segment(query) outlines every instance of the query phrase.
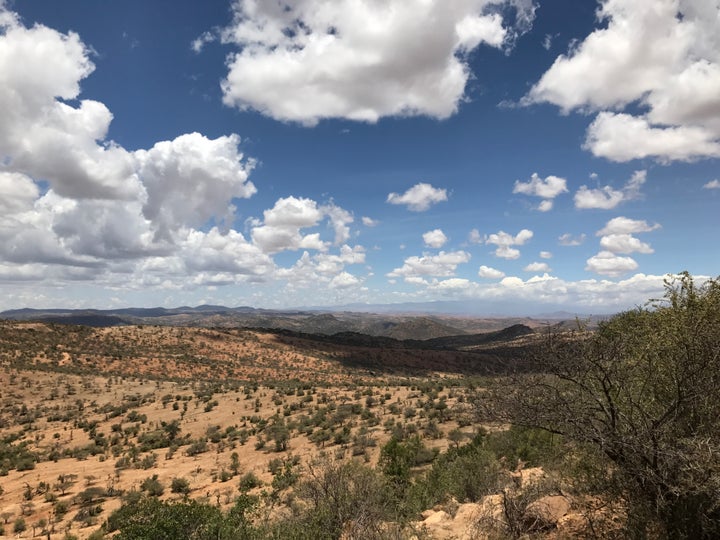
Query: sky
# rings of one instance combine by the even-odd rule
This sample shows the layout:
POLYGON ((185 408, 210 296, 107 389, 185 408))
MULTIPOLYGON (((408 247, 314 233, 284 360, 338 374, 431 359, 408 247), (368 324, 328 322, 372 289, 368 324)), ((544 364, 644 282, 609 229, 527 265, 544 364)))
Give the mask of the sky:
POLYGON ((715 0, 283 0, 177 0, 102 2, 91 0, 0 0, 0 310, 26 307, 101 308, 214 304, 268 308, 460 301, 492 314, 530 314, 561 310, 585 313, 613 313, 661 296, 667 275, 687 270, 699 277, 715 277, 720 265, 720 6, 715 0))

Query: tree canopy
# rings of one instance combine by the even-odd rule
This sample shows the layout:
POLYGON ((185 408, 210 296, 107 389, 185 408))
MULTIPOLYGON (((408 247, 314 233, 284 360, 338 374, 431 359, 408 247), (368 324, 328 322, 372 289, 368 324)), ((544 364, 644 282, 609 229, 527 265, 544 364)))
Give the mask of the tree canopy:
POLYGON ((720 534, 720 400, 716 397, 720 383, 720 281, 711 278, 699 286, 687 272, 666 281, 665 298, 648 302, 647 306, 622 313, 601 324, 596 332, 588 332, 581 324, 576 331, 567 333, 549 332, 537 357, 536 374, 507 378, 494 393, 495 416, 515 424, 542 428, 598 450, 613 466, 609 469, 620 478, 630 514, 641 511, 645 517, 639 521, 653 520, 664 536, 672 538, 717 538, 720 534))

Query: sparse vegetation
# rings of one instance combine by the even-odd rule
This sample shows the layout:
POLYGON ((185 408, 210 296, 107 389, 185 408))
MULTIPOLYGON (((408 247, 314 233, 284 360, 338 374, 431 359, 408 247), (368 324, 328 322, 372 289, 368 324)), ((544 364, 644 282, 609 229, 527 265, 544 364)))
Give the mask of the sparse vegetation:
POLYGON ((1 514, 5 534, 39 534, 46 531, 82 538, 178 538, 383 538, 432 537, 433 521, 499 537, 552 534, 561 536, 713 538, 718 517, 718 411, 711 397, 719 379, 720 302, 716 280, 698 288, 686 274, 671 286, 664 302, 617 316, 592 330, 532 335, 514 330, 509 341, 488 341, 470 351, 422 345, 379 347, 370 338, 344 337, 344 343, 302 335, 245 330, 132 326, 107 329, 0 322, 0 465, 2 502, 14 510, 1 514), (573 519, 548 518, 539 508, 547 499, 573 519))

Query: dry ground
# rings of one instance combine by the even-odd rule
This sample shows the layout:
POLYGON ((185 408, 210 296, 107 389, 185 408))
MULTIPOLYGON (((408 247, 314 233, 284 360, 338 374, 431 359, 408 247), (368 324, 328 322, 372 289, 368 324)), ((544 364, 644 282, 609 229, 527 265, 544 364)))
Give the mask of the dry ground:
POLYGON ((322 452, 338 459, 360 459, 375 465, 382 446, 396 429, 420 433, 428 447, 444 450, 450 443, 446 435, 458 427, 469 436, 473 430, 462 377, 469 357, 428 351, 382 351, 357 347, 339 348, 298 338, 254 331, 174 328, 145 326, 102 329, 64 327, 34 323, 2 324, 0 329, 0 442, 0 514, 7 537, 29 538, 34 534, 60 539, 68 532, 86 539, 121 502, 120 495, 141 488, 141 482, 154 475, 164 487, 162 498, 182 498, 169 489, 174 478, 188 480, 191 498, 205 498, 224 507, 232 503, 242 477, 251 472, 263 483, 254 490, 272 490, 271 459, 297 462, 299 468, 322 452), (179 430, 169 447, 147 448, 175 421, 179 430), (23 444, 33 466, 18 466, 8 450, 23 444), (13 529, 17 519, 25 520, 27 530, 15 536, 13 529), (267 426, 286 427, 286 441, 267 426), (420 370, 422 377, 410 377, 411 369, 420 370))

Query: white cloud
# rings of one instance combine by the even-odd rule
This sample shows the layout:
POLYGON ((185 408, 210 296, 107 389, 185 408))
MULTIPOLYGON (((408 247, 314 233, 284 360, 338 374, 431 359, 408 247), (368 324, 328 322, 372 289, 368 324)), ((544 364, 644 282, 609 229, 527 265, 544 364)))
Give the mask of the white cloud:
POLYGON ((542 45, 545 50, 550 50, 554 36, 551 34, 546 34, 544 38, 543 39, 542 45))
POLYGON ((604 236, 614 234, 631 234, 649 232, 659 229, 661 225, 657 224, 650 225, 644 220, 635 220, 621 216, 612 219, 608 221, 603 229, 599 230, 596 234, 596 236, 604 236))
POLYGON ((609 251, 602 251, 587 260, 585 270, 593 272, 602 275, 606 275, 612 277, 618 277, 629 272, 637 269, 638 265, 636 261, 629 257, 621 257, 609 251))
POLYGON ((197 55, 202 51, 206 44, 214 42, 218 38, 214 32, 206 31, 197 38, 191 42, 191 48, 197 55))
POLYGON ((600 247, 604 250, 616 253, 620 253, 627 254, 635 252, 646 254, 654 253, 654 251, 649 244, 640 241, 640 240, 629 234, 608 234, 610 235, 603 236, 600 241, 600 247))
POLYGON ((413 256, 406 258, 402 267, 398 268, 387 274, 388 277, 402 277, 406 278, 411 277, 427 276, 450 277, 454 275, 458 265, 468 262, 471 258, 470 254, 464 251, 446 252, 442 251, 435 255, 431 255, 425 254, 421 257, 413 256))
POLYGON ((553 255, 552 254, 551 252, 547 251, 541 251, 539 254, 540 257, 544 259, 551 259, 553 255))
POLYGON ((497 248, 494 253, 497 257, 506 259, 511 260, 518 259, 521 254, 518 249, 503 245, 497 248))
POLYGON ((623 195, 622 191, 616 190, 609 186, 605 186, 597 189, 591 189, 584 185, 579 188, 574 197, 575 207, 582 209, 612 209, 619 205, 623 200, 623 195))
POLYGON ((40 194, 38 187, 28 176, 20 173, 0 171, 0 209, 0 213, 6 216, 29 209, 40 194))
POLYGON ((499 279, 505 277, 505 273, 501 271, 494 268, 483 265, 481 265, 478 272, 478 276, 482 278, 491 279, 499 279))
POLYGON ((517 259, 520 255, 520 251, 510 246, 523 245, 533 237, 533 232, 523 228, 518 234, 514 236, 503 231, 490 235, 485 239, 485 243, 496 245, 495 256, 507 259, 517 259))
POLYGON ((96 101, 80 100, 76 108, 67 103, 78 98, 80 90, 79 82, 94 70, 88 51, 76 33, 63 34, 41 25, 25 28, 14 19, 6 16, 7 29, 0 37, 0 108, 3 112, 3 120, 0 124, 0 151, 13 171, 35 178, 44 178, 59 195, 78 198, 108 198, 128 200, 141 196, 142 188, 134 174, 133 159, 129 152, 110 141, 98 144, 105 139, 112 115, 105 105, 96 101))
POLYGON ((455 112, 463 98, 470 71, 466 56, 481 44, 497 48, 508 48, 519 34, 529 29, 533 19, 535 6, 527 0, 458 0, 451 5, 438 1, 412 0, 391 0, 384 2, 357 2, 353 0, 295 0, 281 4, 256 0, 234 0, 234 23, 222 32, 222 41, 239 46, 240 50, 227 58, 228 74, 222 85, 225 103, 243 110, 253 109, 276 119, 312 125, 322 118, 338 118, 374 122, 385 116, 425 115, 444 119, 455 112), (508 7, 515 9, 514 22, 503 18, 511 13, 508 7))
POLYGON ((551 210, 553 206, 553 199, 562 193, 567 192, 567 181, 563 178, 551 175, 548 176, 544 179, 540 178, 537 173, 533 173, 530 180, 524 183, 519 181, 514 182, 513 193, 518 193, 538 197, 544 199, 538 206, 538 211, 545 212, 551 210))
MULTIPOLYGON (((80 83, 96 68, 90 60, 91 53, 76 33, 63 34, 39 24, 27 29, 12 12, 4 11, 0 5, 0 96, 3 120, 0 124, 0 153, 3 169, 0 176, 0 258, 17 270, 18 279, 40 267, 39 279, 47 282, 55 279, 92 280, 110 287, 128 288, 150 286, 175 289, 213 283, 228 283, 272 275, 275 262, 231 227, 235 210, 231 200, 251 197, 257 189, 248 179, 255 163, 239 152, 240 139, 236 134, 210 139, 198 133, 183 134, 172 140, 158 142, 150 148, 129 151, 106 137, 113 115, 103 103, 81 98, 80 83), (37 178, 48 183, 41 193, 37 178)), ((300 246, 315 243, 324 246, 317 238, 301 238, 300 246)))
POLYGON ((378 225, 379 221, 366 216, 363 216, 361 219, 363 225, 367 227, 374 227, 378 225))
POLYGON ((214 273, 226 273, 233 276, 240 275, 259 276, 270 277, 276 266, 271 258, 264 253, 256 246, 247 241, 240 232, 231 230, 224 234, 214 227, 206 233, 195 230, 188 231, 186 238, 180 244, 180 255, 187 269, 191 273, 206 271, 214 273))
POLYGON ((311 256, 306 250, 291 268, 278 268, 275 273, 275 277, 286 280, 294 289, 311 288, 317 289, 322 284, 334 288, 344 288, 360 284, 361 280, 350 274, 345 269, 346 265, 365 264, 365 249, 361 246, 354 246, 342 245, 338 254, 324 253, 317 253, 311 256))
POLYGON ((434 204, 448 200, 447 191, 444 189, 434 187, 430 184, 426 183, 418 183, 401 195, 397 193, 390 193, 387 198, 388 203, 396 205, 406 205, 410 211, 420 212, 428 209, 434 204))
POLYGON ((225 136, 212 140, 198 133, 181 135, 174 140, 158 142, 149 150, 140 150, 133 154, 138 163, 137 173, 148 195, 143 210, 144 215, 156 224, 161 237, 166 237, 181 224, 200 227, 213 216, 231 223, 235 209, 230 202, 232 198, 249 198, 258 191, 248 179, 254 162, 243 162, 243 155, 238 150, 240 139, 237 135, 225 136))
POLYGON ((651 157, 663 162, 675 160, 688 161, 704 157, 720 157, 720 144, 717 134, 702 126, 686 125, 667 127, 654 127, 644 118, 622 113, 602 112, 597 116, 588 129, 584 147, 597 156, 620 162, 651 157))
POLYGON ((559 244, 565 246, 569 246, 573 247, 578 246, 583 244, 586 238, 585 233, 575 236, 570 233, 563 233, 558 239, 559 244))
POLYGON ((347 245, 342 245, 338 254, 319 253, 314 256, 316 264, 316 270, 323 275, 334 275, 341 271, 346 265, 365 264, 365 249, 361 246, 357 246, 351 247, 347 245))
POLYGON ((335 232, 334 245, 340 245, 346 242, 350 237, 350 230, 348 225, 354 221, 352 213, 332 203, 331 203, 322 207, 321 210, 329 217, 331 225, 335 232))
POLYGON ((475 284, 469 280, 464 278, 449 278, 444 280, 434 280, 429 285, 429 289, 434 291, 443 292, 466 291, 472 288, 475 284))
POLYGON ((523 270, 526 272, 549 272, 552 270, 547 263, 541 262, 533 262, 524 267, 523 270))
POLYGON ((480 233, 478 229, 473 229, 469 232, 468 237, 468 241, 473 244, 482 244, 484 241, 484 239, 480 233))
POLYGON ((720 189, 720 179, 715 179, 704 184, 703 188, 706 189, 720 189))
POLYGON ((298 198, 290 196, 277 200, 272 208, 263 212, 264 224, 253 228, 251 235, 254 243, 266 253, 276 253, 287 250, 310 249, 325 250, 329 245, 325 242, 321 241, 318 233, 309 234, 304 236, 300 233, 301 229, 316 226, 324 216, 316 202, 310 199, 298 198))
POLYGON ((425 245, 429 247, 436 248, 440 248, 446 243, 448 239, 441 229, 435 229, 427 232, 422 235, 425 245))
POLYGON ((345 289, 353 287, 359 285, 361 282, 357 277, 345 271, 333 277, 328 285, 332 289, 345 289))
POLYGON ((574 197, 575 207, 582 209, 613 209, 623 202, 639 198, 640 196, 640 188, 646 181, 647 174, 645 170, 639 170, 634 172, 632 176, 623 188, 616 190, 609 186, 605 186, 597 189, 591 189, 584 185, 579 188, 574 197))
POLYGON ((634 0, 603 0, 597 15, 601 26, 565 55, 560 55, 523 100, 527 103, 549 102, 558 105, 562 110, 601 111, 588 130, 586 145, 595 155, 618 161, 652 157, 661 161, 684 160, 720 156, 720 5, 704 0, 659 0, 652 2, 638 2, 634 0), (639 112, 623 112, 626 107, 639 104, 639 112))
POLYGON ((549 211, 553 208, 554 204, 553 200, 544 200, 539 203, 539 204, 537 208, 538 211, 543 212, 547 212, 549 211))

